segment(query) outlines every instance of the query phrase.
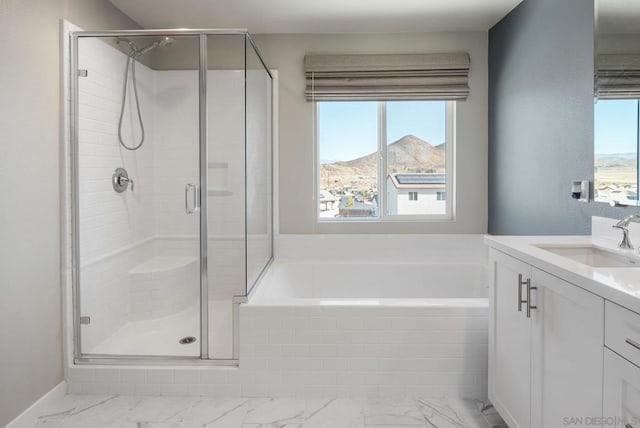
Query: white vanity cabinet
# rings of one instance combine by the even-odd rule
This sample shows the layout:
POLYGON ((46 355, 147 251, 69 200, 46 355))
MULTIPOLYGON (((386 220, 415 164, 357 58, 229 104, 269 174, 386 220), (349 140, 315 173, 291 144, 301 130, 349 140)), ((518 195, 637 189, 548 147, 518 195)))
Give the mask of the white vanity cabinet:
POLYGON ((533 304, 537 307, 532 313, 532 333, 531 418, 533 427, 594 426, 593 419, 602 415, 603 344, 604 338, 604 299, 572 284, 538 269, 533 269, 531 281, 537 289, 532 292, 533 304))
POLYGON ((619 426, 627 428, 640 428, 640 315, 613 303, 607 301, 605 311, 606 316, 605 324, 604 392, 603 409, 604 416, 608 418, 607 424, 611 426, 619 426))
POLYGON ((600 417, 602 413, 603 347, 604 343, 604 299, 492 248, 490 262, 489 385, 489 398, 510 428, 530 428, 573 426, 587 426, 586 418, 600 417), (572 418, 585 418, 582 422, 572 418))
POLYGON ((490 285, 489 353, 489 398, 510 428, 529 428, 531 424, 530 400, 531 396, 530 380, 531 364, 531 323, 522 310, 522 289, 520 285, 523 279, 530 278, 532 270, 530 266, 516 259, 491 249, 490 258, 490 285))

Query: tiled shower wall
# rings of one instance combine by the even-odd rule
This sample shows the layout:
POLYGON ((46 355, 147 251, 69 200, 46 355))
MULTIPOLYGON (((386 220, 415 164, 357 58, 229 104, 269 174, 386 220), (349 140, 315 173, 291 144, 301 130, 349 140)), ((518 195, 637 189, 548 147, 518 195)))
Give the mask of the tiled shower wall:
MULTIPOLYGON (((79 78, 79 131, 80 243, 82 250, 82 263, 86 264, 98 258, 153 237, 155 230, 153 222, 154 212, 154 135, 155 73, 143 64, 137 63, 136 72, 138 91, 145 128, 145 142, 138 151, 125 150, 118 142, 118 125, 122 96, 123 75, 127 56, 100 40, 87 38, 79 40, 79 68, 87 70, 88 76, 79 78), (111 182, 112 174, 117 167, 124 167, 134 181, 134 191, 128 190, 119 194, 113 190, 111 182)), ((140 135, 132 89, 129 84, 125 113, 123 120, 123 140, 130 146, 137 145, 140 135)))

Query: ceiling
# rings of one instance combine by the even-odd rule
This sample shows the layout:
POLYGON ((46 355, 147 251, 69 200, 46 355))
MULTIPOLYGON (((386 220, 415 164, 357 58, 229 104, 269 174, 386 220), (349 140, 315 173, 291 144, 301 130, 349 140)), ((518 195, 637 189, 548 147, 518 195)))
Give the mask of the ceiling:
POLYGON ((597 0, 597 14, 598 18, 597 23, 598 31, 602 33, 640 33, 640 0, 597 0))
POLYGON ((456 31, 485 31, 489 29, 523 0, 322 0, 318 1, 302 0, 109 0, 143 28, 245 28, 254 33, 366 33, 456 31))

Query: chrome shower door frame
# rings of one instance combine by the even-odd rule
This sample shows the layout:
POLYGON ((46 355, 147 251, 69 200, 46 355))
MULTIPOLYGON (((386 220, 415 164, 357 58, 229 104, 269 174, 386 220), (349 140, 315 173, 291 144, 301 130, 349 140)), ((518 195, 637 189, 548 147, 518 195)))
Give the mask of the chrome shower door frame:
MULTIPOLYGON (((75 364, 183 364, 187 361, 191 364, 214 365, 238 365, 238 358, 236 351, 231 359, 209 359, 208 328, 209 303, 208 298, 208 191, 208 165, 207 80, 207 35, 241 35, 250 41, 263 65, 263 61, 246 29, 192 29, 152 30, 76 31, 70 33, 70 110, 70 127, 71 231, 71 242, 73 333, 73 360, 75 364), (78 112, 78 68, 78 42, 80 38, 115 37, 130 37, 133 36, 151 36, 155 37, 178 36, 191 36, 198 38, 199 48, 199 155, 200 214, 199 230, 200 308, 200 356, 162 356, 82 354, 81 324, 79 215, 78 132, 79 121, 78 112)), ((233 325, 234 348, 237 349, 237 326, 233 325)), ((245 295, 236 301, 246 301, 245 295)), ((234 309, 238 305, 234 298, 234 309)), ((265 64, 265 70, 271 75, 265 64)))

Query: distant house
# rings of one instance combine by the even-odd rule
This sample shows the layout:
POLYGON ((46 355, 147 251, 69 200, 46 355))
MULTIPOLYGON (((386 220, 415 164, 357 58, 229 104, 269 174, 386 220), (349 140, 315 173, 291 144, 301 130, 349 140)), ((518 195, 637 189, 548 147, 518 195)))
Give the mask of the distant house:
MULTIPOLYGON (((328 210, 333 209, 333 205, 336 200, 336 197, 331 193, 327 190, 320 190, 319 195, 319 203, 324 205, 324 210, 328 210)), ((322 209, 322 205, 321 204, 321 209, 322 209)))
POLYGON ((446 180, 445 174, 439 173, 394 173, 387 176, 387 209, 389 214, 409 215, 442 214, 446 213, 446 190, 445 186, 446 180))
POLYGON ((376 216, 377 206, 375 202, 363 202, 357 201, 355 197, 349 194, 341 197, 339 204, 339 217, 371 217, 376 216))

